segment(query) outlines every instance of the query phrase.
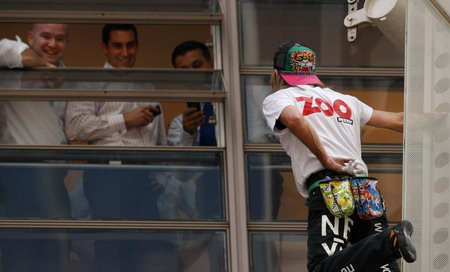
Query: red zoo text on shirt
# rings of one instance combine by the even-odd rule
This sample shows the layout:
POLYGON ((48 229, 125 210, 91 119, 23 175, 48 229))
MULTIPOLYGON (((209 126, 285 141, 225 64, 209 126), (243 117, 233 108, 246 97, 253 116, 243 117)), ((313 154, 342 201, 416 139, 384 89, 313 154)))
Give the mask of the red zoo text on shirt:
POLYGON ((329 117, 336 113, 340 118, 350 119, 352 116, 352 112, 350 108, 343 100, 337 99, 333 101, 333 105, 331 105, 327 102, 322 100, 323 99, 317 98, 313 99, 313 97, 296 97, 297 102, 305 102, 303 110, 303 116, 307 116, 311 114, 319 113, 323 113, 325 116, 329 117), (341 110, 345 108, 345 111, 341 110))

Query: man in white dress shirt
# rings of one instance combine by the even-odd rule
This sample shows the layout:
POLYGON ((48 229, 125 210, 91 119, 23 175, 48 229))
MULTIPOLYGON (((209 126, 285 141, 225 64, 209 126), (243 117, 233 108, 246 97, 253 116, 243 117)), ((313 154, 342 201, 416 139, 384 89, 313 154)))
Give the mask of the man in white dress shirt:
MULTIPOLYGON (((168 130, 168 144, 178 146, 217 146, 216 128, 217 117, 214 103, 206 102, 204 103, 198 103, 198 108, 192 107, 188 104, 188 108, 184 112, 173 119, 168 130)), ((178 181, 174 180, 171 182, 178 182, 178 197, 183 200, 188 200, 195 213, 196 219, 207 220, 216 220, 222 218, 222 196, 219 172, 211 171, 212 172, 197 173, 190 178, 178 181)), ((191 40, 179 44, 174 50, 172 54, 172 64, 174 68, 185 69, 213 69, 213 62, 208 47, 204 44, 197 41, 191 40)), ((214 239, 210 236, 206 235, 199 239, 198 243, 207 251, 209 259, 210 271, 220 271, 224 269, 223 256, 224 252, 221 248, 221 241, 214 239)), ((186 208, 186 204, 179 208, 181 209, 186 208)))
MULTIPOLYGON (((6 101, 1 103, 1 113, 4 124, 0 129, 0 143, 5 144, 46 145, 52 145, 65 144, 66 140, 63 129, 63 122, 66 102, 55 101, 51 103, 47 102, 27 101, 6 101)), ((34 24, 28 33, 27 38, 28 44, 22 42, 20 38, 16 36, 17 41, 6 39, 0 40, 0 67, 14 68, 31 67, 63 67, 64 65, 61 60, 65 49, 68 44, 68 26, 65 24, 34 24)), ((14 89, 35 87, 36 84, 40 84, 39 88, 55 87, 55 84, 44 84, 36 80, 25 82, 22 71, 16 71, 14 79, 9 79, 1 83, 2 87, 14 89), (30 84, 35 84, 32 86, 27 86, 30 84)))
MULTIPOLYGON (((26 218, 69 219, 71 214, 68 196, 63 180, 66 173, 65 169, 40 167, 28 167, 25 163, 25 167, 9 167, 1 170, 1 184, 3 192, 2 207, 5 217, 22 219, 26 218)), ((63 127, 64 102, 55 101, 51 103, 46 101, 0 101, 0 144, 25 145, 60 145, 66 143, 63 127)), ((0 67, 14 68, 31 67, 63 67, 61 59, 68 42, 68 26, 64 24, 56 24, 41 23, 33 25, 27 36, 27 45, 16 35, 16 40, 2 39, 0 43, 0 67)), ((44 240, 13 239, 2 242, 2 250, 1 271, 41 271, 50 272, 64 271, 68 270, 69 244, 67 240, 50 239, 44 240)), ((38 79, 29 81, 25 79, 26 71, 8 71, 8 80, 1 81, 2 87, 14 89, 19 88, 45 88, 54 88, 55 84, 47 85, 38 79)))
MULTIPOLYGON (((69 141, 76 141, 87 142, 92 145, 123 146, 148 146, 163 145, 167 143, 164 125, 164 119, 158 102, 77 102, 68 102, 65 131, 69 141)), ((93 219, 120 220, 155 220, 159 218, 159 214, 156 202, 162 191, 160 184, 155 179, 155 174, 148 170, 129 170, 119 167, 112 169, 108 168, 94 169, 85 171, 83 184, 85 195, 88 201, 93 219)), ((154 250, 165 252, 163 248, 169 248, 167 256, 171 253, 171 245, 161 245, 161 241, 153 241, 100 240, 95 242, 95 266, 94 271, 99 272, 129 271, 134 272, 147 271, 147 265, 151 265, 156 271, 176 271, 170 267, 177 264, 173 261, 161 262, 163 254, 154 250), (156 256, 160 256, 159 260, 155 260, 156 256)), ((130 68, 134 67, 138 50, 138 34, 134 25, 126 24, 106 24, 103 29, 102 43, 101 47, 107 60, 104 67, 108 69, 113 68, 130 68)), ((136 89, 135 83, 130 82, 106 82, 101 86, 95 88, 122 90, 131 90, 136 89)))

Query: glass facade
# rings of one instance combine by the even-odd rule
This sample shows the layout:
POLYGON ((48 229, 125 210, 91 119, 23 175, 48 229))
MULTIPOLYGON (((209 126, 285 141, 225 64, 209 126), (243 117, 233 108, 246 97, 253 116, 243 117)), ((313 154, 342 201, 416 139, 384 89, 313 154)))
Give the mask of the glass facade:
MULTIPOLYGON (((18 33, 24 41, 32 22, 54 21, 70 24, 72 38, 64 58, 65 68, 0 69, 0 227, 1 271, 150 271, 206 271, 217 272, 306 271, 307 208, 294 180, 290 160, 267 125, 261 109, 263 99, 271 93, 270 78, 273 50, 285 40, 298 41, 314 49, 318 55, 318 75, 327 86, 354 96, 377 110, 403 111, 404 56, 375 26, 360 30, 356 41, 349 44, 343 20, 348 12, 346 1, 237 0, 135 1, 22 1, 13 0, 0 3, 0 20, 10 40, 18 33), (164 144, 118 144, 101 145, 89 140, 68 140, 66 106, 75 103, 96 105, 100 103, 136 105, 140 103, 158 103, 162 109, 161 122, 162 131, 167 134, 174 118, 179 117, 191 101, 214 104, 217 143, 212 146, 164 144), (102 24, 113 22, 137 24, 140 38, 138 63, 134 69, 103 69, 104 57, 99 47, 102 24), (171 52, 178 43, 192 39, 205 42, 214 57, 214 68, 206 70, 172 70, 171 52)), ((362 131, 363 156, 371 175, 378 177, 391 222, 402 220, 402 134, 368 127, 362 131)))
POLYGON ((267 66, 272 65, 272 56, 278 45, 287 40, 295 41, 314 49, 318 56, 318 67, 404 67, 403 53, 398 51, 386 37, 376 28, 370 27, 360 31, 358 40, 354 43, 348 43, 347 38, 347 30, 342 21, 347 14, 348 2, 335 0, 327 1, 264 0, 241 0, 239 5, 241 40, 241 64, 245 66, 267 66), (266 38, 269 33, 270 39, 266 38))
MULTIPOLYGON (((352 43, 347 42, 347 29, 342 22, 348 12, 348 3, 344 1, 274 1, 240 0, 239 4, 240 65, 242 103, 244 115, 244 149, 246 160, 247 191, 250 253, 250 271, 306 271, 306 231, 301 229, 307 225, 308 214, 305 199, 300 196, 293 176, 289 158, 278 145, 278 139, 267 126, 262 110, 263 99, 272 92, 270 83, 273 61, 272 57, 277 46, 283 42, 291 40, 312 48, 318 55, 317 66, 318 76, 326 85, 334 90, 354 96, 375 109, 397 112, 403 111, 404 79, 403 75, 404 55, 377 27, 359 28, 357 39, 352 43), (300 232, 295 234, 290 232, 293 223, 300 232), (287 248, 299 254, 290 254, 282 248, 287 248)), ((362 132, 363 158, 369 168, 369 175, 377 177, 387 208, 387 216, 391 222, 400 221, 402 217, 402 154, 403 134, 371 127, 364 127, 362 132)))
POLYGON ((0 90, 4 91, 11 90, 50 90, 77 91, 93 91, 97 90, 120 91, 125 91, 129 93, 133 91, 150 92, 170 92, 182 90, 186 92, 200 91, 207 92, 224 92, 223 80, 220 71, 208 70, 195 70, 179 69, 175 70, 167 69, 163 70, 149 69, 132 70, 115 68, 113 69, 101 69, 85 68, 79 69, 63 68, 64 69, 16 70, 3 70, 0 76, 0 90))
POLYGON ((0 240, 2 247, 1 266, 4 271, 75 271, 79 272, 90 271, 207 271, 221 272, 226 271, 226 233, 221 231, 149 230, 100 230, 54 229, 48 230, 32 229, 24 230, 3 230, 0 234, 0 240))
POLYGON ((252 271, 298 271, 299 267, 306 267, 305 259, 300 257, 307 254, 306 245, 307 234, 303 232, 283 231, 285 232, 267 231, 253 231, 249 233, 250 239, 251 261, 252 271))
POLYGON ((178 220, 201 221, 225 221, 223 175, 224 171, 223 154, 219 152, 195 151, 197 152, 128 150, 51 150, 3 149, 0 167, 1 177, 1 187, 3 191, 3 200, 0 205, 1 217, 7 219, 61 219, 94 220, 178 220))

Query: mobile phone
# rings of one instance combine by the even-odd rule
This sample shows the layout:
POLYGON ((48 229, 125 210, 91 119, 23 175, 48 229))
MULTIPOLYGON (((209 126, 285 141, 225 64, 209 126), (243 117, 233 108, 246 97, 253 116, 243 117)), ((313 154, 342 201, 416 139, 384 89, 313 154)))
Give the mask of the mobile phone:
POLYGON ((159 115, 160 113, 161 115, 161 110, 159 105, 156 105, 155 108, 157 109, 148 109, 148 111, 153 113, 153 117, 155 117, 159 115))
POLYGON ((200 103, 198 102, 187 102, 187 106, 190 107, 188 108, 195 107, 197 111, 200 111, 201 110, 200 103))

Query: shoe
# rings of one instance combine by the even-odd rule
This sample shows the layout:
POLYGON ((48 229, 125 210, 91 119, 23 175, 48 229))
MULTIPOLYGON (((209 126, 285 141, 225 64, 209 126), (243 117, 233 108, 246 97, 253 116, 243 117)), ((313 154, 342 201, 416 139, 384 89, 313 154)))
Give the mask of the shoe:
POLYGON ((401 255, 406 262, 411 263, 416 260, 416 251, 411 241, 411 235, 413 232, 413 228, 412 224, 408 221, 404 220, 394 227, 393 228, 390 234, 390 240, 392 247, 394 251, 400 258, 401 255))

